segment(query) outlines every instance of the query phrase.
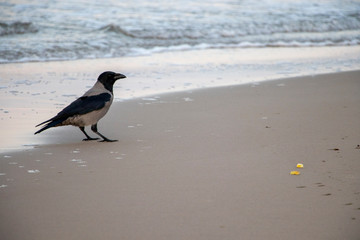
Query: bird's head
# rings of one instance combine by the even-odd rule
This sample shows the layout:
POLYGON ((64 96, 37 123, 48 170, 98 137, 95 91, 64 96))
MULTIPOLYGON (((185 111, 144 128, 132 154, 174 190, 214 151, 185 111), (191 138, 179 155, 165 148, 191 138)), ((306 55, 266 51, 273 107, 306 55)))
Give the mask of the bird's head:
POLYGON ((106 71, 99 75, 98 80, 100 82, 104 85, 105 88, 111 92, 113 92, 113 86, 116 80, 124 78, 126 78, 126 76, 122 74, 113 72, 111 71, 106 71))

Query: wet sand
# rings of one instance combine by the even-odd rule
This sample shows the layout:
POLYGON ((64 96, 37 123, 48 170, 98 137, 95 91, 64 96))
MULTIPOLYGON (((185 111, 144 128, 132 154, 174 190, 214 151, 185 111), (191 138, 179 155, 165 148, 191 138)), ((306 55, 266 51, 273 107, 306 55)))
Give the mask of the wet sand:
POLYGON ((114 87, 115 101, 119 101, 171 92, 186 91, 195 89, 251 83, 292 77, 317 75, 322 73, 351 71, 360 69, 360 46, 346 46, 342 47, 272 48, 211 49, 191 51, 167 52, 144 56, 131 57, 53 62, 38 62, 7 64, 0 64, 0 131, 5 141, 0 141, 0 152, 4 152, 14 149, 22 149, 49 142, 33 136, 34 126, 51 117, 90 88, 94 83, 101 72, 109 70, 124 73, 128 78, 117 82, 114 87))
POLYGON ((42 144, 33 149, 3 153, 0 162, 0 239, 12 240, 19 239, 157 239, 355 239, 360 237, 360 149, 356 149, 360 142, 360 71, 349 72, 288 79, 243 85, 189 91, 160 95, 114 103, 108 114, 99 124, 99 129, 105 136, 120 140, 115 143, 82 142, 82 133, 74 127, 66 127, 50 130, 39 136, 43 141, 53 144, 42 144), (289 175, 292 170, 299 170, 301 175, 289 175), (305 165, 303 169, 296 169, 297 162, 305 165))

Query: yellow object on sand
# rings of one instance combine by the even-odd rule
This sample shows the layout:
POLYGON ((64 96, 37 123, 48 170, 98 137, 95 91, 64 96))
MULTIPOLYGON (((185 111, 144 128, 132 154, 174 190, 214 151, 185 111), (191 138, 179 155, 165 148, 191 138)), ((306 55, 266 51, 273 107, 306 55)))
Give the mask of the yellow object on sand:
POLYGON ((297 168, 303 168, 305 166, 303 164, 299 163, 297 164, 297 168))
POLYGON ((292 171, 291 170, 290 175, 300 175, 300 172, 298 171, 292 171))

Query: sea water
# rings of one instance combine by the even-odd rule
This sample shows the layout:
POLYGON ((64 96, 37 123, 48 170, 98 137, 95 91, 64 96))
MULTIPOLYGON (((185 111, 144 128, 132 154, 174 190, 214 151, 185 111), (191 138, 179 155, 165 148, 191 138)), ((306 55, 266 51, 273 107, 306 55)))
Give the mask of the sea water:
POLYGON ((40 1, 24 0, 9 0, 0 2, 0 63, 98 58, 108 58, 149 54, 160 52, 216 48, 259 48, 360 45, 360 0, 259 0, 255 1, 245 0, 179 0, 175 1, 161 0, 146 1, 142 0, 127 0, 119 1, 105 0, 101 1, 73 0, 44 0, 40 1))

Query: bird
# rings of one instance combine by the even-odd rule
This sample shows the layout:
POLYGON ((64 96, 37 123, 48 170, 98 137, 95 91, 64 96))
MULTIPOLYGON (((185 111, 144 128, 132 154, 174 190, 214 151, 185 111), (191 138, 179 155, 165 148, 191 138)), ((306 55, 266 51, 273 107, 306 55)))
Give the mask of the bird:
POLYGON ((97 140, 100 138, 93 138, 88 135, 85 130, 85 126, 91 126, 92 131, 102 138, 102 142, 114 142, 118 141, 109 139, 100 133, 98 131, 97 123, 108 111, 112 103, 114 97, 113 92, 113 84, 119 79, 127 78, 126 76, 120 73, 116 73, 111 71, 107 71, 100 74, 94 86, 87 91, 80 97, 66 107, 55 116, 35 126, 37 127, 44 125, 41 129, 35 132, 34 134, 38 134, 47 129, 60 126, 71 125, 78 127, 87 137, 82 140, 85 141, 97 140))

